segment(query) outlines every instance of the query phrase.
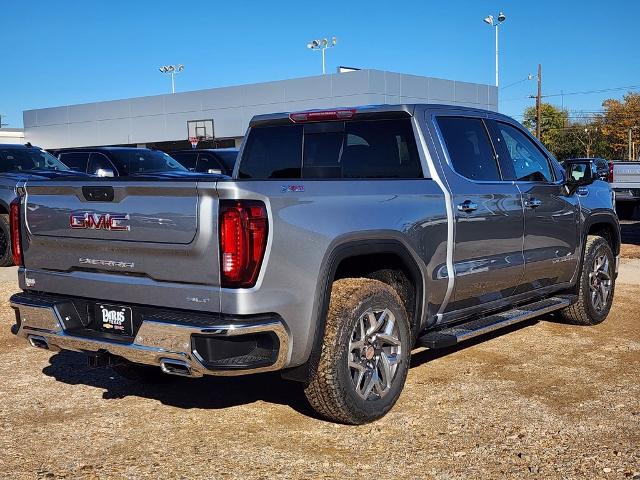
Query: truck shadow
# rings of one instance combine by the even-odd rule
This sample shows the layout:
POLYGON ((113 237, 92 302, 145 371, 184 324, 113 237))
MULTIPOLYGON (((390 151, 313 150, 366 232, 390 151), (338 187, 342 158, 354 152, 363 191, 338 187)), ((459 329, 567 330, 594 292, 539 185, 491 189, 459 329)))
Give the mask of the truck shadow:
MULTIPOLYGON (((282 379, 278 373, 266 373, 236 377, 218 377, 208 376, 192 379, 176 377, 168 377, 169 382, 161 384, 142 384, 123 378, 109 368, 89 368, 85 355, 77 352, 62 351, 52 355, 49 360, 50 364, 42 370, 44 374, 66 384, 75 385, 85 385, 103 390, 103 400, 113 400, 133 396, 155 400, 163 404, 183 409, 223 409, 261 401, 288 406, 299 413, 312 418, 319 418, 306 401, 302 384, 282 379)), ((442 357, 465 349, 535 323, 534 320, 497 331, 469 341, 454 347, 444 349, 419 351, 412 355, 411 369, 442 357)))
POLYGON ((85 385, 104 390, 102 397, 106 400, 120 399, 130 396, 136 396, 154 400, 166 405, 184 409, 222 409, 261 401, 285 405, 306 416, 318 417, 307 403, 301 384, 284 380, 276 373, 266 373, 237 377, 218 377, 208 376, 193 379, 167 376, 168 383, 156 384, 142 384, 123 378, 109 368, 91 368, 87 366, 87 360, 84 354, 68 351, 61 351, 51 356, 49 360, 50 364, 41 371, 60 382, 72 385, 85 385))

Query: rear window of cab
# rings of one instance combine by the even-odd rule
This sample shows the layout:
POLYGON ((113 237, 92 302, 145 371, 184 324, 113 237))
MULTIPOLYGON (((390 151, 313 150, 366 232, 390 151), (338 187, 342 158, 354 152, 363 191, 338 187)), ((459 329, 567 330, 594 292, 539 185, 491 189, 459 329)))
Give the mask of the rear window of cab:
POLYGON ((391 119, 385 120, 315 122, 311 123, 252 127, 240 161, 239 178, 244 179, 345 179, 354 178, 387 179, 410 179, 423 177, 418 152, 410 119, 391 119))

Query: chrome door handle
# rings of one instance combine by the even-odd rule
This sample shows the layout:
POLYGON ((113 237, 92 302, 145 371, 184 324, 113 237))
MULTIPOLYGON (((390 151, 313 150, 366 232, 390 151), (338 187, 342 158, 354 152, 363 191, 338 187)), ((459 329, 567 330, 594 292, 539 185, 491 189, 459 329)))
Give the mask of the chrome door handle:
POLYGON ((478 209, 478 204, 468 200, 467 200, 462 203, 457 205, 457 209, 461 212, 468 213, 472 212, 478 209))
POLYGON ((533 198, 531 199, 526 201, 525 204, 526 207, 535 209, 536 208, 542 205, 542 203, 540 200, 533 198))

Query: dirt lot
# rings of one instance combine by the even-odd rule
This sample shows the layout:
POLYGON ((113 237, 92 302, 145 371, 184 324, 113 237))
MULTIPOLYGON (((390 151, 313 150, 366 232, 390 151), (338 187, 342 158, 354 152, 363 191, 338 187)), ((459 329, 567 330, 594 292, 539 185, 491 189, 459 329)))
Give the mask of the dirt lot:
MULTIPOLYGON (((640 478, 640 288, 637 282, 640 261, 625 261, 626 271, 635 274, 619 280, 613 311, 605 324, 591 328, 573 327, 546 321, 534 322, 442 354, 425 351, 415 352, 405 391, 391 413, 375 424, 359 427, 335 425, 314 418, 296 385, 282 381, 277 375, 231 378, 180 379, 171 385, 140 387, 103 370, 89 370, 82 355, 71 353, 54 354, 28 347, 8 332, 14 317, 5 300, 0 307, 0 478, 167 478, 171 479, 270 478, 640 478)), ((13 282, 0 283, 0 298, 5 299, 17 288, 13 282)), ((630 223, 626 230, 640 228, 630 223)))

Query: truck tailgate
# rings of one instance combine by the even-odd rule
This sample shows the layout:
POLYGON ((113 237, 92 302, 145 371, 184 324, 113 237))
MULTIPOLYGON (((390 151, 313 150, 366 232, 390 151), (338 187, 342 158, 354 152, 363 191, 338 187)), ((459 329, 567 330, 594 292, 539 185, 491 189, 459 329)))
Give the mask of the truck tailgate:
POLYGON ((25 187, 23 234, 25 268, 36 288, 55 293, 96 296, 100 293, 99 285, 103 283, 105 294, 100 297, 131 302, 133 290, 146 297, 147 303, 193 309, 195 303, 209 310, 217 310, 219 306, 218 208, 215 182, 159 180, 151 181, 92 181, 29 181, 25 187), (193 302, 177 302, 178 299, 192 298, 193 302), (145 285, 152 289, 142 293, 145 285), (159 294, 172 290, 172 295, 159 294))
POLYGON ((614 162, 614 164, 612 188, 640 188, 640 162, 614 162))

